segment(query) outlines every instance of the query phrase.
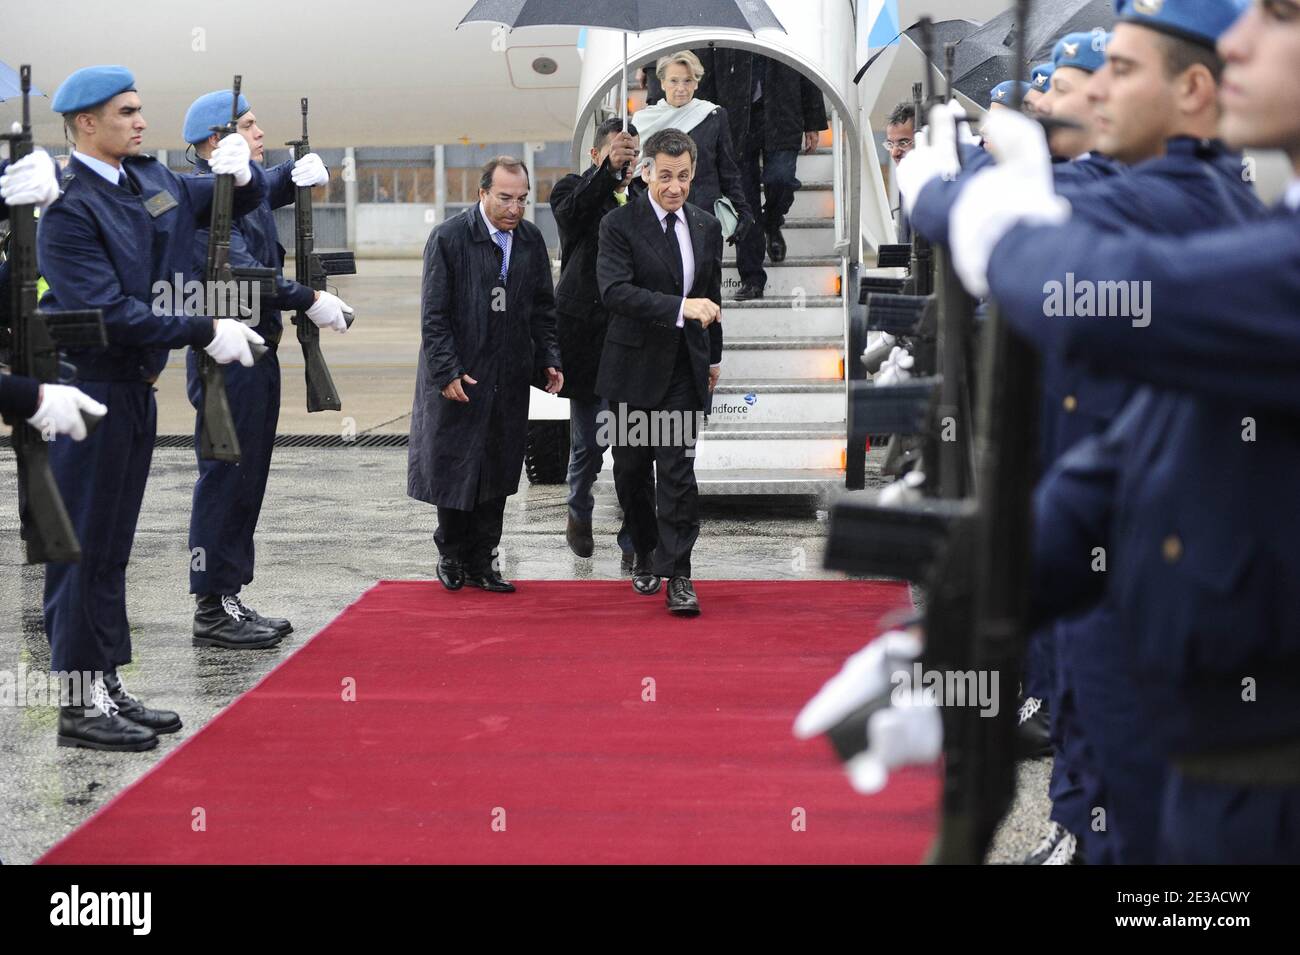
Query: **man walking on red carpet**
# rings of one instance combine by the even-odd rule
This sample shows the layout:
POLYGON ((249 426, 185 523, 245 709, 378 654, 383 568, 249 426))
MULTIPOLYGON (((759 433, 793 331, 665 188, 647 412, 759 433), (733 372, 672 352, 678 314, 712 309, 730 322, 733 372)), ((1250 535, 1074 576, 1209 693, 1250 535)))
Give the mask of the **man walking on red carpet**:
POLYGON ((549 256, 542 233, 522 216, 530 189, 525 165, 518 159, 501 155, 486 163, 480 181, 480 202, 434 229, 425 248, 421 301, 422 337, 408 455, 408 495, 438 507, 438 578, 449 591, 468 585, 494 592, 515 591, 491 560, 501 536, 506 496, 517 492, 526 444, 530 384, 534 382, 554 394, 564 385, 556 334, 555 303, 549 256))
POLYGON ((616 491, 634 547, 633 587, 639 594, 654 594, 668 577, 667 607, 673 615, 694 616, 701 611, 691 580, 691 553, 699 532, 697 484, 694 469, 694 442, 702 418, 709 411, 722 357, 721 301, 722 231, 717 218, 686 202, 694 175, 698 149, 690 136, 673 128, 653 133, 644 144, 646 193, 605 215, 600 224, 597 275, 602 299, 610 317, 595 390, 609 401, 616 491))

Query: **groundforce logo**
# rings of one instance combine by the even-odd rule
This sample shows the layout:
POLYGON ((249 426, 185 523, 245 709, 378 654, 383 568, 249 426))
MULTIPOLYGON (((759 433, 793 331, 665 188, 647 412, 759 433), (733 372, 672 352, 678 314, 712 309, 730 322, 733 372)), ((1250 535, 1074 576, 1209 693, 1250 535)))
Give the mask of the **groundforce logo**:
POLYGON ((50 923, 55 926, 131 926, 134 935, 149 935, 151 928, 151 892, 81 892, 78 885, 74 884, 69 892, 58 892, 51 896, 50 923))

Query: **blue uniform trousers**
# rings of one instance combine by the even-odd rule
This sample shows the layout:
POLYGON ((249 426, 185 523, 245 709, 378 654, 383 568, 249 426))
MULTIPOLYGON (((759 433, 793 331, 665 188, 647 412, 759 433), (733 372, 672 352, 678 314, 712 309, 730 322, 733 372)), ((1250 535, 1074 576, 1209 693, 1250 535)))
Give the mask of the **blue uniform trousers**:
POLYGON ((148 475, 156 432, 155 390, 149 382, 80 381, 77 387, 109 408, 99 427, 82 442, 59 436, 50 446, 50 465, 81 546, 82 557, 79 563, 49 563, 46 568, 44 603, 45 629, 51 644, 52 671, 110 671, 131 662, 131 643, 126 606, 125 578, 148 475))
MULTIPOLYGON (((248 369, 236 362, 223 366, 229 403, 241 451, 240 464, 198 459, 199 475, 194 488, 189 536, 191 594, 236 594, 254 578, 254 536, 267 484, 281 400, 281 375, 276 348, 270 348, 265 356, 248 369)), ((187 395, 197 411, 195 437, 196 459, 203 422, 202 387, 195 351, 187 352, 187 395)))

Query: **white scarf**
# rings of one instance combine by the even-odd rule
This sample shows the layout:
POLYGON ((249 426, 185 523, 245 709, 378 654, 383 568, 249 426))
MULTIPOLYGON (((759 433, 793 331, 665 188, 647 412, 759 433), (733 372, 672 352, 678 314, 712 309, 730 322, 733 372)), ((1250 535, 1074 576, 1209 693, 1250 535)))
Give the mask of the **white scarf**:
MULTIPOLYGON (((630 119, 643 145, 653 133, 665 129, 673 128, 688 133, 712 113, 716 105, 706 100, 693 99, 681 107, 673 107, 665 99, 636 112, 630 119)), ((648 161, 648 157, 643 156, 638 165, 638 172, 648 161)))

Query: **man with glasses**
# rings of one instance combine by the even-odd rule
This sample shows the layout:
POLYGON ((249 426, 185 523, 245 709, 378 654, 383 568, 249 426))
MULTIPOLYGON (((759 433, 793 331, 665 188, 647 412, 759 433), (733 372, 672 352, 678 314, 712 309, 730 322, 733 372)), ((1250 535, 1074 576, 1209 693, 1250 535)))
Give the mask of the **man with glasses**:
POLYGON ((506 497, 517 491, 525 452, 531 383, 556 394, 563 386, 549 255, 541 232, 523 217, 529 191, 528 172, 520 159, 500 155, 483 166, 479 203, 433 230, 425 248, 421 299, 422 339, 412 417, 408 464, 408 495, 438 507, 438 579, 449 592, 467 585, 493 592, 515 591, 492 560, 501 536, 506 497))
MULTIPOLYGON (((909 103, 900 103, 892 112, 887 122, 884 146, 889 153, 895 167, 912 151, 915 145, 915 106, 909 103)), ((898 210, 898 242, 903 243, 910 243, 912 239, 912 232, 910 220, 903 206, 900 194, 900 204, 898 210)))

